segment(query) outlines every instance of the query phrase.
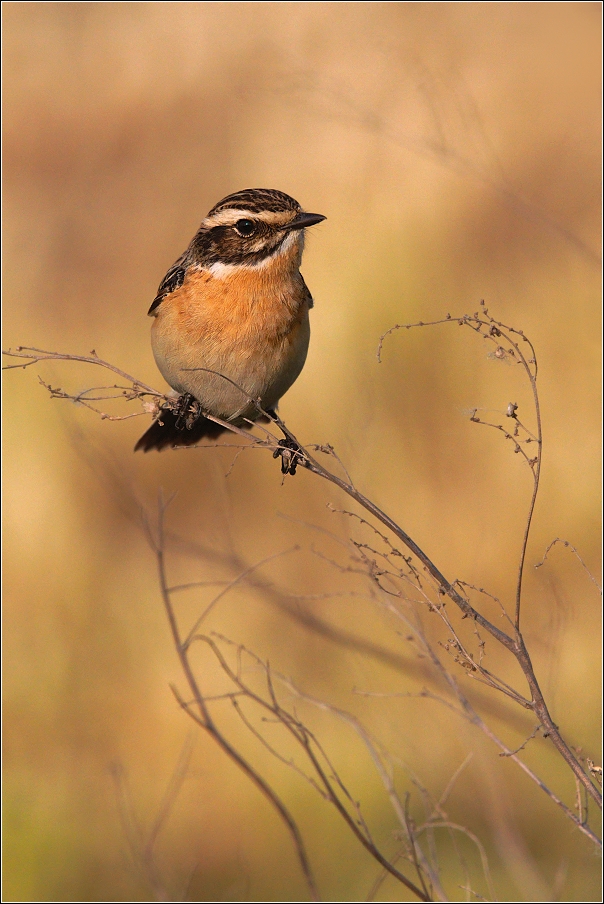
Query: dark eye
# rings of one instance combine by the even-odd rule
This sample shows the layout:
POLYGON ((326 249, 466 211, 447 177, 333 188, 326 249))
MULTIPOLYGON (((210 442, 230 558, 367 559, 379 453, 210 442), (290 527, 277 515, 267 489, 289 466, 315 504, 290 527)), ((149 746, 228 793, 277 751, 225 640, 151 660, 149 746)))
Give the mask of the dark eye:
POLYGON ((256 230, 256 224, 252 221, 248 219, 240 219, 235 225, 235 229, 241 236, 246 237, 253 235, 256 230))

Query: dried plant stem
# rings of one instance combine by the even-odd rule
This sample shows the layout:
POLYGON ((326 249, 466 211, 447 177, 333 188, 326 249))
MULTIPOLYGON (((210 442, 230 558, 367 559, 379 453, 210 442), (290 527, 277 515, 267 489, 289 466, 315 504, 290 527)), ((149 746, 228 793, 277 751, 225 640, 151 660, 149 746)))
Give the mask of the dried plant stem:
MULTIPOLYGON (((447 323, 467 326, 496 347, 493 356, 521 366, 531 386, 536 424, 533 432, 517 419, 515 402, 508 406, 507 416, 515 421, 513 434, 500 424, 484 422, 473 413, 472 421, 501 430, 507 440, 517 440, 516 447, 531 470, 533 485, 522 537, 514 594, 514 619, 508 618, 509 634, 482 615, 460 591, 463 582, 450 582, 429 557, 393 519, 357 489, 331 446, 302 446, 283 421, 273 413, 264 411, 254 399, 258 412, 280 430, 286 440, 281 441, 261 424, 262 438, 206 413, 207 417, 246 440, 242 448, 261 448, 283 456, 286 443, 290 474, 299 466, 332 484, 368 512, 415 557, 419 565, 404 557, 410 574, 429 609, 437 611, 454 636, 463 665, 472 666, 486 683, 504 693, 535 716, 542 736, 549 739, 572 771, 578 786, 601 807, 602 795, 594 781, 595 769, 584 767, 562 736, 550 715, 520 628, 523 579, 530 532, 537 498, 542 460, 542 426, 537 384, 537 362, 534 347, 523 333, 494 319, 483 305, 481 312, 456 318, 393 327, 380 338, 378 360, 385 339, 393 330, 447 323), (521 668, 530 691, 530 700, 522 696, 482 667, 482 638, 478 633, 481 655, 475 664, 470 651, 459 640, 445 610, 446 597, 473 622, 511 653, 521 668), (331 472, 314 457, 311 451, 329 454, 340 464, 347 480, 331 472), (439 602, 432 602, 423 588, 427 575, 439 602), (535 443, 536 455, 532 459, 519 443, 535 443)), ((230 743, 214 722, 208 707, 210 697, 204 696, 194 675, 188 656, 191 645, 200 639, 209 644, 224 673, 240 688, 229 695, 245 725, 258 736, 234 698, 238 693, 270 711, 302 747, 314 778, 302 774, 333 804, 356 837, 384 869, 404 884, 419 900, 430 901, 432 892, 444 899, 437 876, 426 859, 407 820, 402 818, 421 888, 410 881, 377 850, 358 811, 358 822, 346 809, 356 806, 329 763, 326 771, 317 750, 326 758, 313 734, 277 704, 267 669, 270 702, 253 693, 230 668, 212 640, 197 634, 198 627, 214 605, 239 580, 245 579, 254 569, 249 567, 214 598, 185 638, 181 637, 170 594, 189 585, 170 588, 166 579, 164 531, 165 503, 160 499, 157 539, 154 543, 162 597, 177 653, 194 702, 188 703, 174 690, 181 707, 202 727, 250 779, 273 806, 289 831, 302 871, 314 901, 320 899, 301 835, 294 819, 276 793, 230 743), (429 893, 426 878, 434 891, 429 893)), ((94 401, 139 399, 148 410, 172 400, 98 357, 94 351, 88 356, 62 354, 21 346, 5 354, 26 362, 7 366, 23 368, 44 360, 71 360, 103 367, 129 382, 131 386, 99 387, 72 395, 44 384, 53 398, 69 399, 109 418, 89 403, 94 401)), ((456 696, 461 714, 488 736, 505 756, 513 760, 549 797, 582 832, 598 844, 598 840, 587 824, 586 806, 577 817, 517 756, 524 745, 513 751, 501 742, 476 712, 429 645, 425 647, 434 666, 456 696)), ((388 584, 404 574, 391 569, 390 555, 401 555, 386 535, 373 528, 389 549, 385 555, 365 543, 354 543, 363 566, 342 569, 368 574, 380 590, 394 598, 403 596, 388 584), (371 556, 381 557, 379 567, 371 556)), ((386 783, 390 795, 396 792, 386 783)))
MULTIPOLYGON (((602 807, 602 797, 600 791, 594 785, 562 737, 558 728, 552 719, 534 672, 532 662, 521 634, 518 630, 513 638, 494 625, 472 607, 470 603, 464 598, 444 576, 433 562, 402 528, 358 490, 327 470, 306 452, 307 468, 313 473, 334 484, 363 507, 390 530, 416 557, 436 582, 441 593, 449 597, 462 612, 464 616, 471 618, 514 655, 520 666, 528 683, 532 698, 530 707, 538 718, 544 730, 544 737, 550 737, 553 744, 598 806, 602 807)), ((295 442, 295 437, 287 429, 287 435, 295 442)), ((278 424, 283 430, 286 425, 278 424)))
MULTIPOLYGON (((257 657, 251 654, 256 662, 265 670, 270 697, 270 703, 254 692, 243 682, 239 674, 233 672, 222 653, 212 638, 204 635, 197 635, 195 639, 208 645, 218 661, 222 670, 241 691, 251 700, 270 713, 277 721, 283 725, 301 747, 324 791, 324 796, 336 809, 357 839, 381 866, 405 886, 422 901, 433 900, 425 888, 421 874, 422 890, 397 869, 383 856, 370 837, 362 819, 360 829, 356 820, 349 814, 335 787, 339 786, 348 800, 353 801, 350 795, 345 789, 332 764, 327 760, 328 771, 322 765, 312 743, 321 750, 317 741, 308 729, 294 716, 284 710, 279 704, 273 689, 270 671, 257 657)), ((282 676, 277 676, 290 687, 292 686, 282 676)), ((323 759, 327 759, 322 750, 323 759)))
POLYGON ((190 642, 183 642, 171 601, 165 566, 164 523, 166 504, 160 497, 158 516, 158 534, 155 548, 161 593, 173 640, 181 666, 196 705, 198 712, 194 713, 173 688, 178 701, 183 708, 213 739, 223 751, 244 773, 260 791, 275 809, 285 824, 291 836, 301 869, 314 901, 320 900, 316 884, 301 834, 296 823, 286 807, 275 792, 258 773, 229 742, 216 726, 207 706, 206 701, 199 687, 188 658, 188 647, 190 642))
POLYGON ((10 349, 2 353, 8 356, 26 359, 27 363, 6 365, 2 368, 6 370, 18 368, 22 369, 44 360, 67 360, 96 365, 111 371, 127 380, 143 392, 153 397, 164 398, 163 394, 152 387, 132 377, 122 370, 97 356, 93 349, 89 356, 84 356, 65 353, 60 353, 23 346, 17 346, 14 350, 10 349))
MULTIPOLYGON (((522 586, 527 547, 538 492, 542 458, 543 441, 540 404, 537 386, 538 365, 534 346, 521 330, 514 329, 493 318, 489 313, 483 301, 481 305, 482 311, 460 317, 448 317, 433 321, 408 324, 397 324, 388 330, 380 337, 377 353, 380 362, 384 339, 396 330, 440 325, 442 324, 468 326, 475 332, 496 345, 494 356, 504 360, 509 360, 521 365, 526 374, 531 387, 537 427, 535 436, 525 427, 527 433, 537 444, 537 452, 535 460, 529 460, 525 453, 522 453, 531 466, 533 477, 533 489, 527 515, 521 548, 515 597, 515 629, 519 632, 522 586), (521 342, 527 343, 532 357, 528 358, 522 350, 521 342), (501 343, 501 339, 512 345, 506 349, 501 343)), ((513 403, 507 413, 520 425, 515 413, 517 407, 513 403)), ((472 416, 472 420, 480 422, 478 418, 472 416)), ((516 451, 522 451, 518 445, 516 451)))
MULTIPOLYGON (((414 553, 437 583, 441 592, 445 594, 461 609, 465 616, 470 616, 515 656, 526 678, 532 697, 530 706, 544 728, 544 737, 549 737, 556 748, 590 796, 602 807, 602 795, 562 737, 550 714, 538 683, 530 657, 520 630, 520 612, 523 576, 528 541, 538 492, 542 453, 542 426, 537 384, 538 365, 534 346, 521 330, 514 329, 492 318, 482 301, 482 311, 456 318, 448 317, 430 323, 398 324, 387 331, 380 338, 377 355, 380 361, 384 339, 395 330, 444 324, 456 324, 469 327, 484 338, 497 346, 495 356, 508 359, 522 366, 531 385, 537 425, 536 435, 537 453, 533 469, 533 488, 523 535, 516 587, 514 633, 512 637, 501 631, 477 613, 444 577, 436 567, 399 526, 356 490, 334 476, 321 475, 335 483, 384 523, 414 553), (521 347, 522 341, 530 348, 531 357, 527 358, 521 347), (508 342, 512 348, 504 348, 500 340, 508 342)), ((512 405, 507 415, 514 418, 516 406, 512 405)))
POLYGON ((602 592, 602 587, 591 572, 576 548, 567 540, 558 537, 551 541, 546 549, 541 561, 536 564, 534 568, 542 567, 545 563, 552 548, 559 543, 563 545, 564 547, 569 548, 578 560, 591 581, 596 587, 601 596, 602 592))

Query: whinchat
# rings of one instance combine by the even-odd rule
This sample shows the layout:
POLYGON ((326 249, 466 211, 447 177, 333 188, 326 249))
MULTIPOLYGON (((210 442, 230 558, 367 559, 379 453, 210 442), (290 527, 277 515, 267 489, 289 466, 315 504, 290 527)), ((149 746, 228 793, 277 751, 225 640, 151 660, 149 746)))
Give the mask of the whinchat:
POLYGON ((326 219, 323 215, 304 212, 298 202, 281 191, 269 189, 247 189, 227 196, 210 210, 190 244, 164 277, 148 312, 153 318, 151 338, 155 362, 166 381, 181 397, 177 403, 164 405, 149 430, 138 440, 134 451, 193 445, 203 438, 215 438, 227 429, 204 416, 204 412, 242 428, 262 416, 262 410, 271 412, 300 374, 306 359, 310 336, 309 311, 314 302, 300 272, 305 229, 326 219))

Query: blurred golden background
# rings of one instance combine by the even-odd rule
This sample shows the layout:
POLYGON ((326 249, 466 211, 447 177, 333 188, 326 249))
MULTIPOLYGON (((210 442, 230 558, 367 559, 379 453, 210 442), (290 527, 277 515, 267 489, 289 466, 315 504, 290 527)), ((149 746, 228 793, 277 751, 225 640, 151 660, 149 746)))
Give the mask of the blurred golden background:
MULTIPOLYGON (((484 342, 456 326, 398 332, 386 339, 381 366, 375 356, 380 335, 393 324, 474 312, 483 298, 494 316, 525 331, 537 347, 545 440, 542 485, 528 549, 524 633, 554 717, 569 742, 597 760, 599 737, 599 598, 592 581, 568 550, 555 546, 542 569, 533 568, 555 536, 569 540, 597 576, 600 550, 600 3, 4 3, 4 343, 98 356, 163 390, 151 353, 146 313, 161 277, 186 246, 209 208, 229 192, 256 186, 281 189, 328 219, 309 233, 302 270, 316 301, 306 369, 281 404, 281 415, 304 442, 332 443, 360 489, 400 523, 445 572, 512 601, 531 476, 500 435, 469 422, 468 411, 502 412, 512 400, 531 424, 530 393, 518 370, 490 358, 484 342)), ((537 788, 476 731, 427 700, 362 698, 354 691, 419 692, 427 678, 398 628, 368 596, 366 584, 320 557, 344 561, 337 539, 369 537, 326 506, 350 507, 336 489, 303 472, 284 480, 268 454, 230 450, 203 449, 132 455, 149 415, 112 423, 68 402, 51 401, 36 376, 72 392, 107 382, 94 368, 63 362, 7 372, 4 387, 4 900, 155 900, 161 885, 170 900, 308 900, 308 893, 284 826, 254 787, 180 711, 168 685, 185 690, 160 599, 155 558, 144 535, 142 511, 155 523, 158 493, 176 494, 167 513, 169 578, 173 583, 230 580, 250 565, 287 550, 230 591, 214 608, 206 626, 253 650, 306 692, 355 713, 396 758, 399 793, 411 792, 411 810, 422 804, 411 773, 438 798, 470 751, 473 755, 447 800, 448 818, 476 833, 485 847, 499 900, 599 900, 599 866, 590 844, 537 788), (125 795, 145 839, 158 815, 170 778, 186 753, 185 778, 154 845, 155 884, 136 861, 136 829, 126 827, 125 795)), ((380 869, 310 786, 251 739, 226 702, 215 703, 216 718, 287 803, 302 830, 324 900, 365 900, 380 869)), ((304 714, 337 764, 388 857, 397 850, 397 823, 368 753, 346 724, 310 709, 304 714)), ((536 739, 524 755, 543 778, 573 806, 574 783, 545 740, 536 739)), ((482 714, 511 746, 520 746, 534 724, 487 693, 482 714)), ((440 851, 449 898, 465 900, 468 880, 446 837, 440 851)), ((218 591, 213 587, 178 596, 178 612, 188 625, 218 591)), ((475 892, 489 897, 475 847, 459 840, 475 892)), ((524 693, 524 682, 505 657, 490 649, 498 669, 524 693)), ((411 897, 389 878, 376 899, 398 901, 411 897)))

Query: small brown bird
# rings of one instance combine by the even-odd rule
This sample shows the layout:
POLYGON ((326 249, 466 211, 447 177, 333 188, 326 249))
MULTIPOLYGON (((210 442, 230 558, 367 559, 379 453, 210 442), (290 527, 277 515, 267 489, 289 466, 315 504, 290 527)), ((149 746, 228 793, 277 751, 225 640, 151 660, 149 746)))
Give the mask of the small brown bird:
POLYGON ((205 412, 242 428, 261 416, 255 401, 266 411, 272 411, 299 375, 306 360, 310 334, 309 311, 314 302, 300 272, 305 229, 326 219, 323 215, 303 212, 298 202, 280 190, 248 189, 227 196, 211 209, 185 252, 166 273, 148 313, 154 318, 151 334, 153 353, 162 376, 181 397, 176 405, 163 407, 153 424, 136 444, 134 451, 193 445, 203 438, 215 438, 227 429, 204 417, 205 412))

